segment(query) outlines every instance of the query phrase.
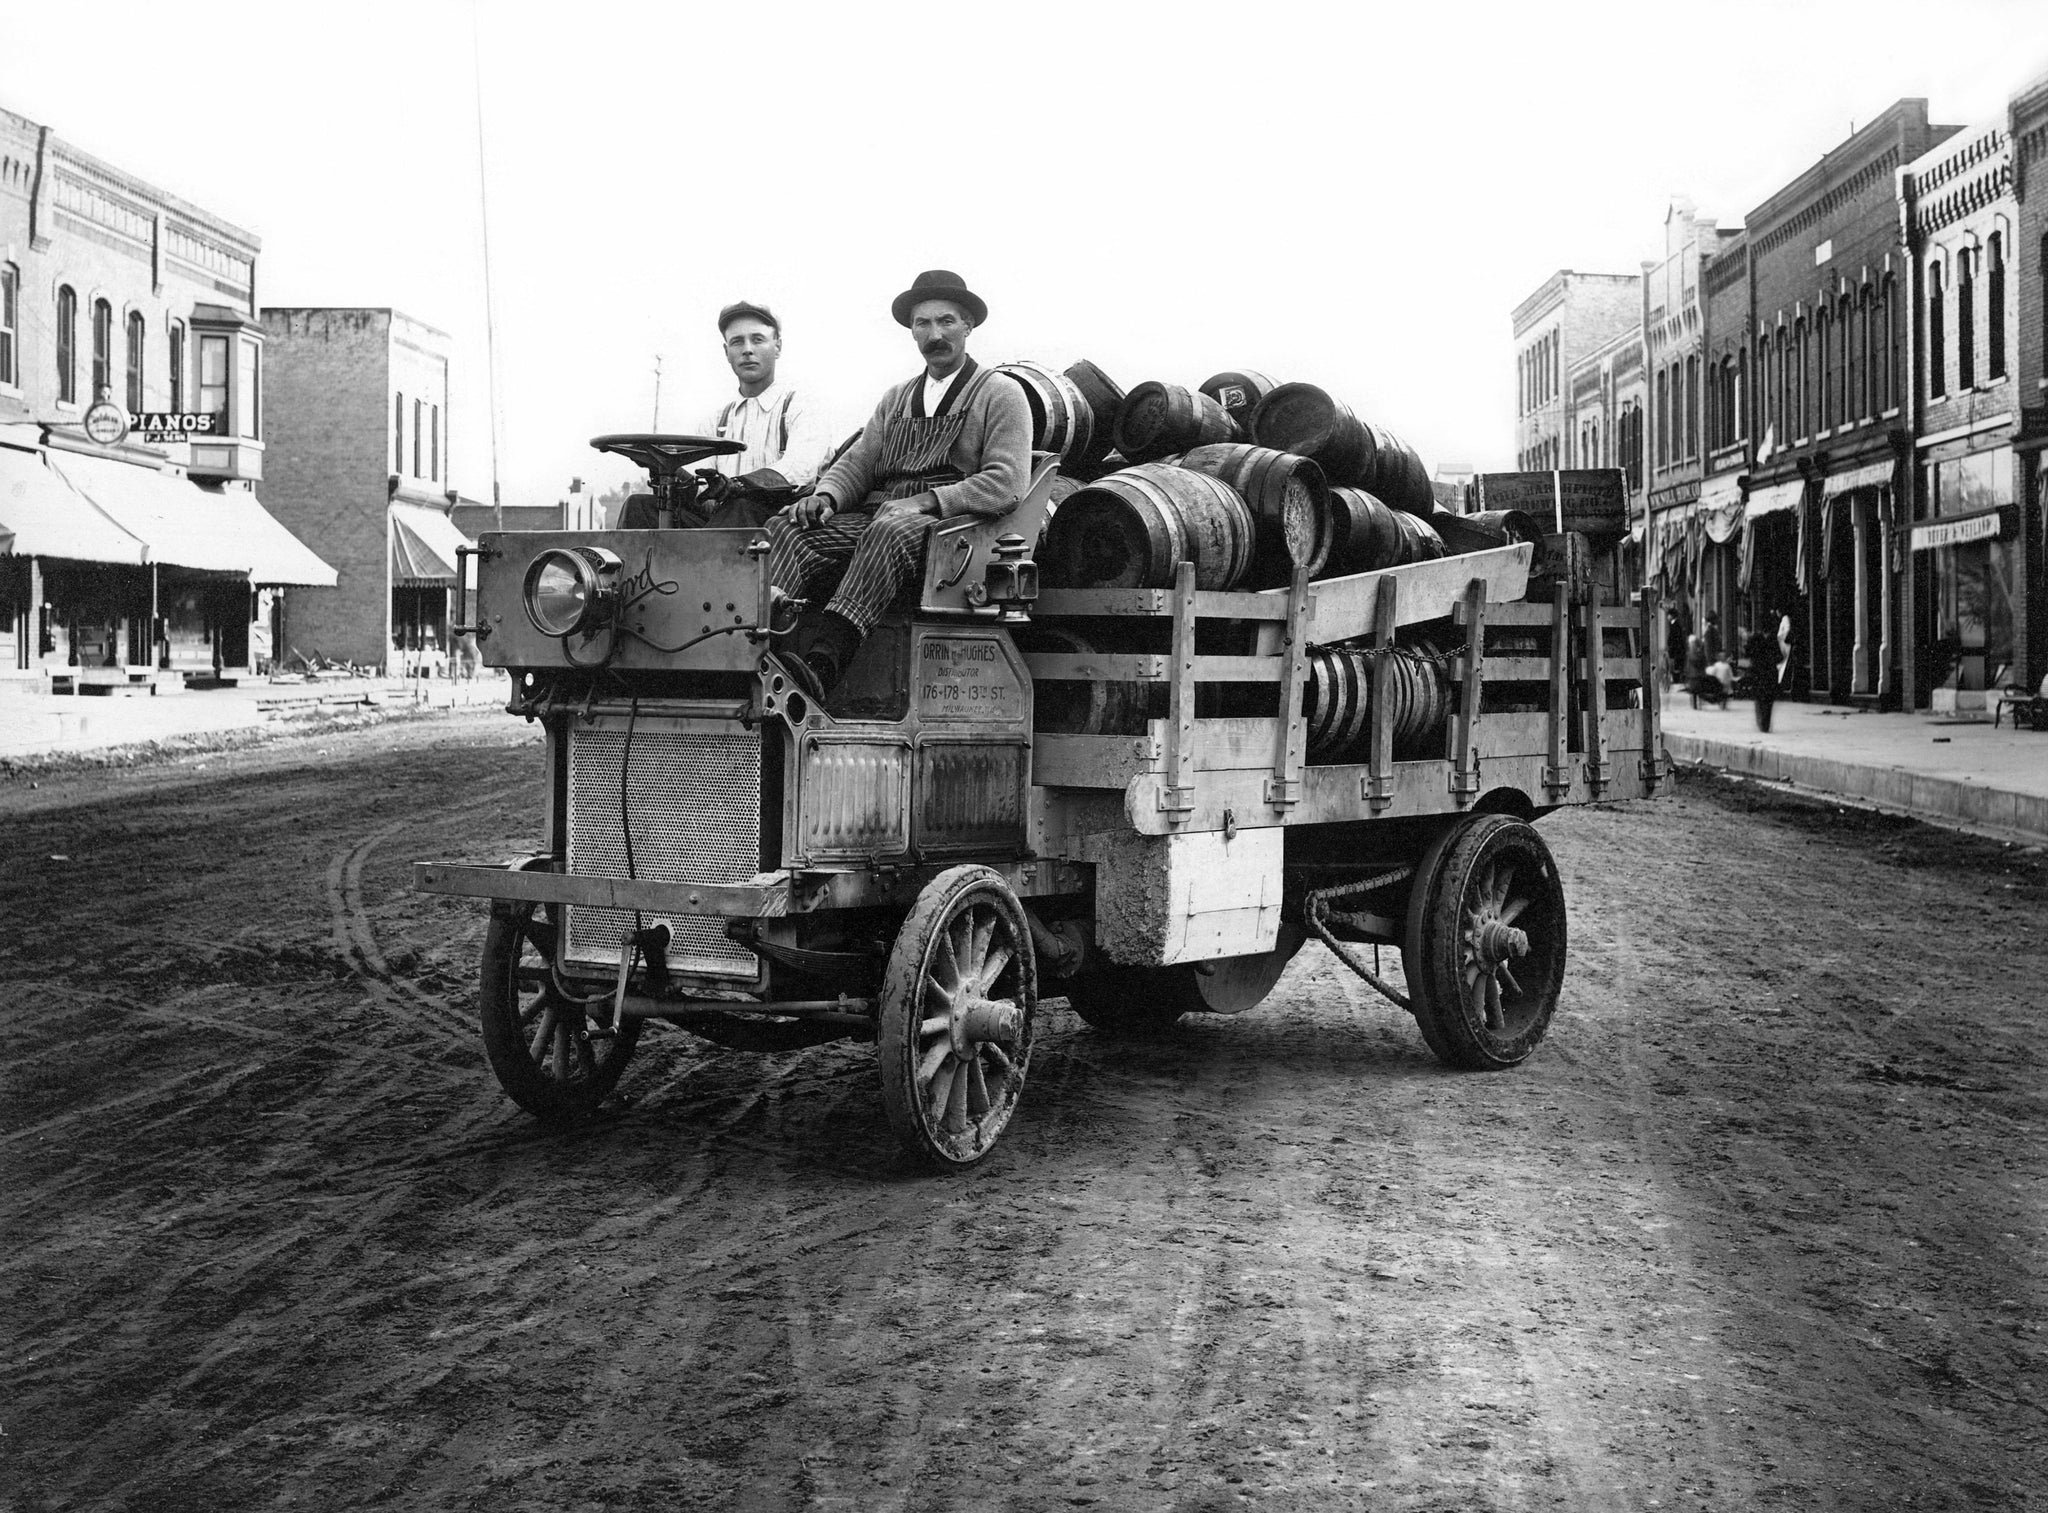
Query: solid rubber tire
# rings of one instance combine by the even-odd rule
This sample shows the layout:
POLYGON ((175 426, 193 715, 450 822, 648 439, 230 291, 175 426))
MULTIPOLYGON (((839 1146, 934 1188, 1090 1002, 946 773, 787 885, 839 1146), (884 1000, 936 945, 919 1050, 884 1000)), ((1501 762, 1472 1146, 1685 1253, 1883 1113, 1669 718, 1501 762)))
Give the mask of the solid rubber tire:
MULTIPOLYGON (((544 1123, 566 1123, 591 1115, 615 1087, 633 1053, 644 1022, 630 1018, 621 1025, 592 1074, 564 1084, 536 1065, 529 1053, 526 1034, 519 1017, 519 987, 515 975, 523 948, 530 944, 544 963, 547 954, 544 941, 534 939, 531 904, 508 913, 493 909, 483 953, 479 999, 479 1022, 486 1058, 505 1092, 517 1105, 544 1123)), ((577 1005, 562 1004, 580 1024, 584 1017, 577 1005)))

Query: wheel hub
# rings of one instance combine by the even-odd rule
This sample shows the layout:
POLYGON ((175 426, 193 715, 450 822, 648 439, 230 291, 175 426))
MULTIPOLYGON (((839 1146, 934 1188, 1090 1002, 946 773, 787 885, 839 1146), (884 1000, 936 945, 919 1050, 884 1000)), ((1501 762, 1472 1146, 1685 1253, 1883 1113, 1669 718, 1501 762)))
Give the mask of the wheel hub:
POLYGON ((1490 971, 1515 958, 1524 957, 1529 953, 1530 945, 1527 933, 1496 918, 1490 918, 1481 922, 1477 931, 1475 944, 1482 967, 1490 971))
POLYGON ((994 1042, 1013 1047, 1022 1037, 1023 1015, 1015 1001, 1010 999, 993 1000, 976 996, 966 996, 952 1009, 951 1042, 956 1053, 966 1056, 977 1043, 994 1042))

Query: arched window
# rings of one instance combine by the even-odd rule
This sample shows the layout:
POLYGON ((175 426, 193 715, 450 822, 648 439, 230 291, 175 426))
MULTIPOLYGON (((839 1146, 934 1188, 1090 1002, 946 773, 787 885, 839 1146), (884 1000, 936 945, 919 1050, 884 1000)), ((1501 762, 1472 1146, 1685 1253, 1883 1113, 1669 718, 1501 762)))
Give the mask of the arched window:
POLYGON ((1928 391, 1931 397, 1938 398, 1946 395, 1946 337, 1942 267, 1938 261, 1929 266, 1927 303, 1928 391))
POLYGON ((1955 291, 1955 310, 1957 329, 1957 390, 1963 391, 1973 387, 1976 381, 1975 265, 1976 256, 1975 249, 1959 249, 1956 260, 1955 291))
POLYGON ((1684 368, 1684 417, 1683 430, 1685 441, 1684 456, 1689 459, 1695 458, 1699 455, 1700 373, 1700 359, 1695 355, 1686 357, 1684 368))
POLYGON ((1877 409, 1880 416, 1898 405, 1899 341, 1899 319, 1894 276, 1888 273, 1880 282, 1873 325, 1874 336, 1880 347, 1878 362, 1879 371, 1874 382, 1877 409))
POLYGON ((1735 401, 1733 407, 1736 432, 1733 439, 1738 441, 1746 439, 1750 432, 1749 417, 1750 394, 1752 387, 1748 362, 1748 352, 1745 347, 1737 355, 1735 401))
POLYGON ((101 299, 94 302, 92 313, 92 380, 91 399, 96 402, 104 393, 110 392, 112 379, 112 354, 113 310, 109 301, 101 299))
POLYGON ((1817 405, 1819 430, 1832 429, 1836 416, 1834 366, 1835 333, 1830 307, 1824 302, 1816 312, 1814 327, 1818 355, 1816 365, 1819 392, 1817 405))
POLYGON ((19 270, 12 262, 0 263, 0 383, 16 387, 20 382, 17 360, 19 270))
POLYGON ((430 446, 431 480, 438 483, 441 475, 441 441, 439 419, 439 407, 437 403, 430 409, 430 446))
POLYGON ((1859 420, 1866 418, 1870 412, 1867 384, 1867 359, 1870 313, 1870 289, 1865 284, 1859 291, 1851 313, 1845 318, 1848 366, 1848 388, 1845 403, 1845 420, 1859 420))
POLYGON ((173 413, 184 412, 185 392, 185 329, 182 322, 173 321, 168 324, 169 406, 173 413))
POLYGON ((1668 368, 1660 368, 1656 375, 1655 386, 1655 422, 1656 434, 1652 444, 1655 463, 1660 468, 1666 464, 1668 456, 1669 414, 1669 392, 1670 376, 1668 368))
POLYGON ((1807 375, 1810 367, 1808 352, 1810 336, 1806 319, 1800 316, 1794 323, 1791 351, 1788 355, 1788 404, 1787 437, 1804 436, 1807 430, 1806 409, 1807 375))
POLYGON ((404 435, 405 407, 402 391, 395 394, 394 413, 394 452, 393 471, 400 474, 404 472, 405 458, 404 435))
POLYGON ((413 404, 412 422, 413 426, 412 465, 412 476, 417 477, 425 476, 422 465, 423 437, 423 401, 416 398, 413 404))
POLYGON ((143 375, 145 326, 144 317, 138 312, 130 312, 126 324, 126 405, 131 414, 141 413, 145 408, 143 375))
POLYGON ((63 403, 76 404, 77 396, 75 347, 77 308, 77 295, 67 284, 58 290, 55 352, 57 368, 58 400, 63 403))
POLYGON ((1987 244, 1987 377, 1993 381, 2006 377, 2005 268, 2002 233, 1992 233, 1987 244))

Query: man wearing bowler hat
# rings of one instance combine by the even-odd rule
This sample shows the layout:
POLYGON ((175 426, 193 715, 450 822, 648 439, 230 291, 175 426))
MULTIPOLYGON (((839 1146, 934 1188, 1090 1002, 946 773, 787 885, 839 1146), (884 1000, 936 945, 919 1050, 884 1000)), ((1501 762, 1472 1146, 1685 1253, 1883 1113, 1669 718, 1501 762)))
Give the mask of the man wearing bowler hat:
POLYGON ((887 391, 858 439, 821 477, 814 492, 769 522, 768 572, 773 586, 806 601, 837 587, 786 666, 820 700, 836 683, 863 639, 920 565, 927 534, 936 520, 964 515, 1001 516, 1017 506, 1029 482, 1032 427, 1023 388, 979 367, 966 351, 968 337, 986 318, 987 308, 956 273, 925 271, 892 304, 893 317, 912 334, 925 364, 923 373, 887 391))

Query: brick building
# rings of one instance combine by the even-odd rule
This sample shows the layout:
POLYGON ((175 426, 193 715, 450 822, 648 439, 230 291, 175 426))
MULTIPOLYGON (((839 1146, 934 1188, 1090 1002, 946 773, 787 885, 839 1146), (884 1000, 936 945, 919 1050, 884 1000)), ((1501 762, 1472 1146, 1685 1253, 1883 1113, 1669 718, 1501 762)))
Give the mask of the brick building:
POLYGON ((1710 614, 1729 632, 1734 624, 1729 608, 1736 579, 1736 538, 1741 516, 1739 494, 1732 508, 1720 500, 1710 512, 1701 505, 1706 415, 1705 313, 1702 295, 1702 266, 1741 233, 1723 230, 1683 199, 1672 202, 1666 213, 1663 259, 1643 266, 1641 323, 1647 397, 1648 559, 1656 564, 1670 601, 1684 604, 1688 624, 1705 625, 1710 614))
POLYGON ((1786 607, 1776 602, 1749 607, 1747 596, 1755 536, 1743 524, 1752 457, 1750 343, 1752 316, 1748 232, 1722 233, 1716 248, 1702 256, 1699 276, 1702 436, 1698 503, 1693 522, 1663 533, 1657 548, 1664 580, 1688 625, 1703 624, 1705 612, 1712 609, 1731 632, 1786 607))
POLYGON ((266 448, 262 336, 254 322, 256 237, 64 142, 49 128, 0 109, 0 685, 69 691, 139 688, 165 692, 262 668, 269 654, 275 603, 283 586, 332 583, 333 571, 277 523, 258 497, 266 448), (200 439, 153 445, 127 422, 164 412, 204 417, 211 430, 200 439))
POLYGON ((269 496, 275 512, 338 570, 335 586, 294 597, 281 628, 287 648, 396 672, 443 665, 449 646, 450 592, 464 535, 450 517, 458 498, 449 486, 450 338, 436 328, 389 308, 264 308, 261 317, 270 352, 269 496))
POLYGON ((1514 309, 1513 324, 1517 382, 1516 466, 1522 470, 1543 470, 1579 466, 1566 377, 1584 358, 1640 324, 1640 276, 1558 271, 1514 309))
POLYGON ((1897 706, 1905 699, 1910 659, 1896 566, 1909 498, 1913 418, 1906 379, 1911 300, 1895 185, 1899 172, 1956 133, 1958 127, 1930 124, 1924 99, 1899 100, 1750 213, 1745 246, 1750 312, 1746 348, 1734 354, 1754 378, 1750 424, 1755 443, 1744 514, 1747 610, 1752 621, 1788 611, 1794 623, 1787 692, 1897 706))
POLYGON ((1908 683, 1915 706, 1982 706, 1986 690, 2003 681, 2031 682, 2026 652, 2029 591, 2039 566, 2029 563, 2021 521, 2025 479, 2013 444, 2021 422, 2016 366, 2017 203, 2013 185, 2013 139, 2006 122, 1959 131, 1905 167, 1896 184, 1907 252, 1911 397, 1916 416, 1903 573, 1908 683))
POLYGON ((2015 650, 2015 684, 2038 690, 2048 673, 2048 540, 2044 540, 2044 513, 2048 513, 2048 73, 2018 89, 2010 101, 2007 124, 2011 141, 2014 229, 2006 297, 2015 306, 2013 398, 2020 418, 2012 439, 2016 496, 2020 505, 2023 549, 2028 594, 2015 650))
POLYGON ((1579 358, 1566 375, 1566 403, 1570 437, 1564 466, 1587 468, 1609 467, 1623 470, 1633 531, 1617 568, 1620 583, 1634 584, 1642 582, 1641 537, 1647 499, 1644 443, 1647 393, 1640 326, 1630 326, 1579 358))

